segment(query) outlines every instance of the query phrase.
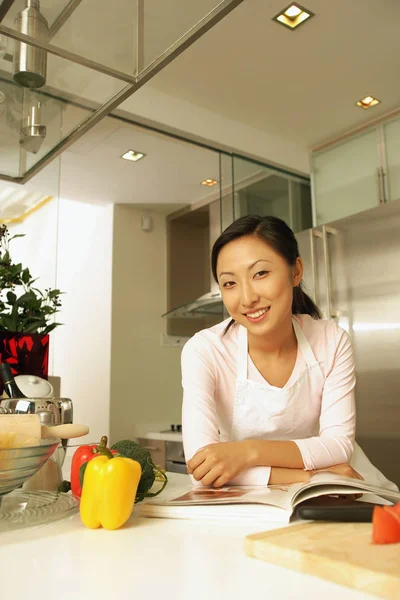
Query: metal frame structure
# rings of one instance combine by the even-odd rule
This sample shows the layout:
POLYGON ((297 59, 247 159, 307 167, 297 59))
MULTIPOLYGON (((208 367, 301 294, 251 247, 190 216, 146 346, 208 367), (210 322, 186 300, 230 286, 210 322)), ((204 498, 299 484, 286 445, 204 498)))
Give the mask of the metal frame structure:
MULTIPOLYGON (((9 181, 21 184, 26 183, 66 149, 129 97, 203 35, 241 3, 244 0, 223 0, 185 34, 167 49, 147 67, 143 68, 144 44, 144 0, 136 0, 137 27, 136 31, 137 55, 137 74, 132 76, 100 64, 96 62, 55 46, 49 43, 41 42, 31 37, 0 24, 0 33, 10 38, 44 50, 49 53, 127 83, 125 87, 111 98, 80 124, 45 156, 23 175, 18 177, 13 177, 0 174, 0 180, 9 181)), ((80 0, 71 0, 56 20, 50 31, 57 25, 53 32, 53 36, 79 4, 80 0)))
POLYGON ((0 2, 0 24, 4 18, 9 10, 10 10, 11 6, 14 4, 15 0, 2 0, 2 2, 0 2))

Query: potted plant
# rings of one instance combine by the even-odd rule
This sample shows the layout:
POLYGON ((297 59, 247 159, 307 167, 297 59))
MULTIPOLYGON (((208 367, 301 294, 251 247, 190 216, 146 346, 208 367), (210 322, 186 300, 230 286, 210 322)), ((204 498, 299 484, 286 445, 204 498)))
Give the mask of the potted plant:
POLYGON ((0 362, 8 362, 14 375, 19 374, 31 374, 48 379, 49 333, 61 323, 53 322, 53 316, 61 309, 60 290, 56 289, 47 289, 43 292, 34 286, 36 280, 32 277, 29 269, 13 262, 10 253, 9 245, 12 240, 24 236, 24 234, 18 234, 11 236, 6 226, 1 224, 0 229, 0 362))

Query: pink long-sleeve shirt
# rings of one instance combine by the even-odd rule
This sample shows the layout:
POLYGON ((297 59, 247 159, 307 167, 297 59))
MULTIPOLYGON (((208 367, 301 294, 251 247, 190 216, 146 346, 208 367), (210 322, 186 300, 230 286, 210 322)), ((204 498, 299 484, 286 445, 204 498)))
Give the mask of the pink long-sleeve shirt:
MULTIPOLYGON (((293 438, 301 453, 306 471, 351 461, 355 434, 355 400, 354 396, 355 378, 354 358, 348 334, 334 322, 325 320, 315 320, 307 315, 297 315, 297 319, 322 369, 324 380, 323 386, 311 386, 313 397, 307 399, 307 421, 314 424, 304 435, 304 415, 299 414, 298 430, 303 434, 293 438)), ((231 440, 231 434, 237 372, 238 331, 240 327, 236 324, 223 336, 229 318, 213 327, 201 331, 193 336, 184 346, 181 357, 183 394, 182 427, 185 456, 187 461, 201 448, 209 444, 231 440)), ((241 473, 230 483, 240 485, 267 485, 271 468, 267 465, 251 468, 241 473)), ((292 374, 284 387, 292 385, 307 366, 299 347, 297 360, 292 374)), ((268 385, 248 355, 248 379, 268 385)), ((316 370, 310 370, 310 377, 317 377, 316 370)), ((278 430, 271 439, 280 439, 278 430)))

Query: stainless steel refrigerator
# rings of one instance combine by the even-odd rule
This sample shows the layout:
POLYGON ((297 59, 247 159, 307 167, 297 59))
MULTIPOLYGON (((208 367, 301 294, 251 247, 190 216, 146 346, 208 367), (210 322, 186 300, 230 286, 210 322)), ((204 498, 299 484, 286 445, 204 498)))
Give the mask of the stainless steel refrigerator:
POLYGON ((324 313, 324 317, 333 319, 349 332, 354 350, 356 367, 356 395, 357 417, 356 439, 373 463, 391 480, 400 486, 400 201, 396 201, 332 223, 296 234, 300 252, 305 264, 304 282, 307 290, 324 313))

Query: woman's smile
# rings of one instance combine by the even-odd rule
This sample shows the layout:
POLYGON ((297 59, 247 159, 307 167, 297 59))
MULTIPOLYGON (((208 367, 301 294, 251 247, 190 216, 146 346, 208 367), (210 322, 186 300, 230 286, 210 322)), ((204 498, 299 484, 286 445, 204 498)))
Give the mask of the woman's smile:
POLYGON ((257 323, 263 320, 267 315, 270 309, 270 307, 259 309, 258 309, 254 311, 246 313, 244 314, 251 323, 257 323))

